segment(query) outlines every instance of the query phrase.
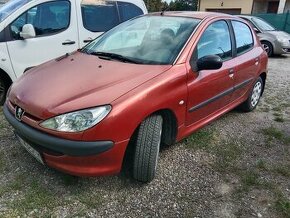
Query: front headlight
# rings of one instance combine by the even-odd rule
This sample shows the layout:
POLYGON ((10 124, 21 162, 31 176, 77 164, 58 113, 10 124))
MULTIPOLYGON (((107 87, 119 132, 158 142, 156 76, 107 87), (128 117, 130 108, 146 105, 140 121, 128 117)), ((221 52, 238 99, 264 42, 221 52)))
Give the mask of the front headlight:
POLYGON ((277 37, 277 40, 283 45, 288 46, 290 44, 289 39, 282 37, 277 37))
POLYGON ((44 121, 39 125, 45 128, 62 132, 78 132, 83 131, 92 127, 100 122, 108 115, 111 110, 112 107, 109 105, 105 105, 107 106, 102 106, 94 108, 82 110, 65 114, 54 117, 44 121))

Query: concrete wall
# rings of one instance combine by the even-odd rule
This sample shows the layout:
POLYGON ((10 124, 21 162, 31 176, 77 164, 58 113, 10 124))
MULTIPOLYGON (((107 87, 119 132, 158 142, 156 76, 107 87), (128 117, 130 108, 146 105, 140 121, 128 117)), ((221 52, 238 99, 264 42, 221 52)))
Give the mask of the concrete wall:
POLYGON ((241 13, 244 14, 251 14, 253 4, 253 0, 200 0, 200 11, 206 11, 206 9, 241 9, 241 13))

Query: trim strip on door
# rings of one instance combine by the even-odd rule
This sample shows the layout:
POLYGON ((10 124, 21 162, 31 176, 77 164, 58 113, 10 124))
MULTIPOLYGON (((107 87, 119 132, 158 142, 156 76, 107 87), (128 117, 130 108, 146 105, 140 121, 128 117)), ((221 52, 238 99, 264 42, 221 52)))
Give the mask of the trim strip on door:
POLYGON ((195 111, 215 101, 225 96, 230 94, 239 89, 244 87, 245 86, 253 80, 253 78, 249 78, 251 79, 248 79, 239 84, 234 86, 234 87, 227 90, 223 92, 222 92, 215 96, 195 106, 194 106, 191 108, 189 110, 190 113, 195 111))

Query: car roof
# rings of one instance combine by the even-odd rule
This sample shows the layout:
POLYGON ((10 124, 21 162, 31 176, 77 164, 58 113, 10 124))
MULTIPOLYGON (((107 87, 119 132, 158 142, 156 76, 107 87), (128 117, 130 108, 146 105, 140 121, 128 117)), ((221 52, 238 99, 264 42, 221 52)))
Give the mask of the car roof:
POLYGON ((200 19, 211 18, 226 17, 231 18, 235 18, 235 16, 223 13, 213 12, 205 12, 187 11, 165 11, 163 12, 156 12, 148 14, 150 15, 154 15, 158 16, 162 15, 167 16, 186 17, 200 19))

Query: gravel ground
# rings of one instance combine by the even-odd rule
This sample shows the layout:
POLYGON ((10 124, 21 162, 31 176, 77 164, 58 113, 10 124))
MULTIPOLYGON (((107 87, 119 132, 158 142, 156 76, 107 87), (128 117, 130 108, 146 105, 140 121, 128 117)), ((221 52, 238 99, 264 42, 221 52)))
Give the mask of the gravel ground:
POLYGON ((34 160, 20 145, 14 136, 11 128, 4 119, 1 108, 0 122, 0 217, 41 217, 45 216, 62 217, 148 217, 156 216, 167 217, 290 217, 290 75, 290 56, 270 58, 267 86, 263 98, 255 112, 245 114, 238 111, 231 112, 179 143, 161 150, 160 160, 156 179, 149 184, 141 184, 132 180, 126 170, 117 176, 97 178, 78 178, 69 176, 43 166, 34 160))

